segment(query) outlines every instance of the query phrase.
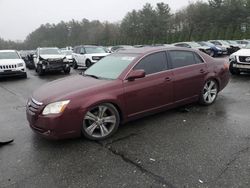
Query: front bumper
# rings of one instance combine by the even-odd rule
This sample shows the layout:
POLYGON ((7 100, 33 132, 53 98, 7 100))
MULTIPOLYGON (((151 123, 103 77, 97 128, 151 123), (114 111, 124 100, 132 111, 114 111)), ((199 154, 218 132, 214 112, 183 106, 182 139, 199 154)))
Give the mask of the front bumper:
POLYGON ((232 63, 232 67, 238 69, 242 71, 246 71, 249 72, 250 70, 250 64, 239 63, 234 61, 232 62, 230 63, 232 63))
POLYGON ((63 70, 68 67, 70 66, 69 62, 42 62, 42 69, 45 71, 50 71, 63 70))
POLYGON ((41 108, 41 111, 37 113, 34 113, 30 111, 28 105, 26 108, 26 116, 29 123, 31 129, 36 133, 48 139, 55 140, 80 137, 81 135, 81 128, 82 122, 81 115, 77 113, 73 112, 66 111, 62 114, 54 115, 42 116, 41 112, 43 108, 41 108))
POLYGON ((21 76, 25 76, 26 74, 26 72, 24 68, 23 69, 17 70, 10 70, 0 71, 0 76, 1 78, 6 77, 10 77, 21 76))

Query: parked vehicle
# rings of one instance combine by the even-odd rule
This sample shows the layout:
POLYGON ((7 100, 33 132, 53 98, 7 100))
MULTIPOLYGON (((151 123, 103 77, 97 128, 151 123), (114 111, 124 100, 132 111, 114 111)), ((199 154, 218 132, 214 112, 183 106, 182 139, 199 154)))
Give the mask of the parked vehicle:
POLYGON ((19 77, 27 78, 26 68, 24 60, 21 57, 16 50, 0 50, 0 77, 21 76, 19 77))
POLYGON ((56 139, 78 137, 82 134, 86 137, 92 140, 99 140, 104 139, 114 134, 120 124, 143 116, 190 103, 199 101, 202 105, 210 105, 215 102, 217 95, 227 84, 229 80, 229 75, 228 64, 221 59, 215 59, 199 51, 186 48, 169 47, 159 48, 154 47, 152 48, 140 48, 114 53, 102 59, 85 71, 84 75, 78 75, 49 83, 36 90, 28 101, 27 106, 27 118, 31 127, 34 131, 47 138, 56 139))
POLYGON ((24 61, 26 65, 26 67, 30 69, 34 69, 35 67, 33 59, 33 55, 35 54, 35 51, 31 50, 23 50, 19 52, 19 53, 24 61))
POLYGON ((67 63, 68 61, 71 66, 73 63, 73 56, 72 55, 73 51, 71 50, 60 50, 61 54, 62 54, 66 57, 67 63))
POLYGON ((128 45, 121 45, 117 46, 113 46, 111 49, 112 54, 113 52, 117 52, 121 50, 125 50, 130 49, 136 48, 135 47, 128 45))
POLYGON ((213 44, 209 42, 203 41, 199 41, 201 42, 196 42, 199 44, 203 46, 206 46, 210 47, 211 51, 210 56, 214 57, 219 56, 225 54, 227 54, 227 49, 221 46, 221 47, 216 46, 213 44))
POLYGON ((232 45, 233 49, 234 47, 237 52, 240 48, 241 50, 241 47, 236 41, 232 40, 227 40, 226 43, 227 41, 230 45, 231 47, 232 45))
POLYGON ((79 67, 89 67, 104 57, 110 54, 108 53, 107 53, 103 47, 90 45, 82 45, 74 48, 73 53, 72 55, 74 60, 73 64, 73 68, 76 69, 79 67))
POLYGON ((208 46, 203 46, 195 42, 178 42, 180 43, 176 43, 172 44, 172 45, 180 47, 191 48, 199 50, 209 55, 211 55, 212 51, 210 47, 208 46))
POLYGON ((208 42, 210 42, 216 45, 217 46, 221 47, 225 47, 226 48, 228 53, 226 54, 231 54, 237 51, 238 49, 239 51, 239 47, 237 47, 233 45, 232 45, 227 42, 223 40, 211 40, 208 42))
POLYGON ((238 51, 230 55, 229 60, 230 65, 229 67, 230 73, 234 75, 238 75, 242 72, 250 72, 250 44, 248 44, 245 48, 238 51))
POLYGON ((33 56, 34 60, 35 68, 39 76, 44 75, 44 73, 51 71, 64 71, 65 74, 69 74, 71 69, 70 68, 69 63, 67 60, 65 55, 61 54, 58 48, 54 47, 52 48, 39 48, 36 50, 36 54, 33 56))
POLYGON ((241 48, 245 48, 249 43, 250 45, 250 41, 248 40, 236 40, 236 41, 240 46, 241 48))

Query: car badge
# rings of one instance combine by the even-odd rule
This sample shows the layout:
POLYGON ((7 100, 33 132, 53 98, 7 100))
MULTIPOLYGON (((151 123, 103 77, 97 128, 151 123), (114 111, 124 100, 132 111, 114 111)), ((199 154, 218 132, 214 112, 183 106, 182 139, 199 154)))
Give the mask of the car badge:
POLYGON ((244 59, 246 60, 244 61, 250 62, 250 57, 248 57, 244 59))

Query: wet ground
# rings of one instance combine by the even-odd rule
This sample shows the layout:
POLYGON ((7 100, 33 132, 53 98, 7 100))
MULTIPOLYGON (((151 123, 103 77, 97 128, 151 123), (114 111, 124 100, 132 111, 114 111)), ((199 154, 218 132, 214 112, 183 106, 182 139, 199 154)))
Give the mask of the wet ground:
MULTIPOLYGON (((42 187, 77 187, 105 187, 168 187, 172 188, 187 187, 193 188, 197 187, 226 188, 250 188, 250 75, 233 76, 229 84, 224 91, 220 93, 215 104, 208 107, 203 107, 195 104, 190 106, 185 110, 176 109, 135 121, 122 126, 112 138, 99 142, 93 142, 83 138, 61 141, 48 141, 33 133, 29 127, 25 115, 25 104, 32 91, 42 84, 66 76, 63 74, 49 75, 39 78, 34 71, 28 71, 28 79, 6 79, 0 82, 0 138, 16 138, 12 144, 0 148, 0 187, 42 187)), ((70 75, 79 73, 74 71, 70 75)))

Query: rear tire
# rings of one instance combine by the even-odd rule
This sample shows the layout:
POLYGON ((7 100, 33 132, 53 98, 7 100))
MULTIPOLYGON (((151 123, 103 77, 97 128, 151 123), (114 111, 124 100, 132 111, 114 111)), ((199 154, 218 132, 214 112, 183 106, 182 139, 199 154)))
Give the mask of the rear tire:
POLYGON ((209 105, 213 104, 215 101, 217 97, 219 90, 219 89, 218 85, 216 81, 212 79, 210 79, 206 81, 202 89, 200 96, 200 104, 208 106, 209 105))
POLYGON ((215 54, 213 50, 211 50, 210 55, 211 57, 215 57, 215 54))

